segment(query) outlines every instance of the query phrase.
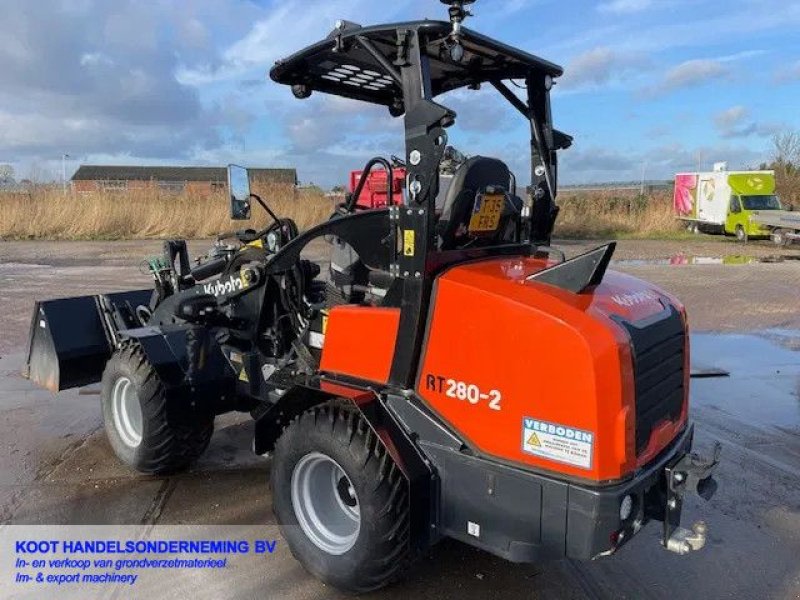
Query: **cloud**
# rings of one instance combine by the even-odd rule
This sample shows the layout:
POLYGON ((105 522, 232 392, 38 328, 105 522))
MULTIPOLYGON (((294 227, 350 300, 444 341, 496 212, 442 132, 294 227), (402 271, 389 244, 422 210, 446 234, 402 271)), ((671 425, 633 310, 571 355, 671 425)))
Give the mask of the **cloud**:
POLYGON ((700 86, 718 80, 730 77, 730 69, 725 65, 725 61, 718 59, 692 59, 679 64, 669 69, 659 82, 642 90, 645 96, 656 96, 682 89, 700 86))
MULTIPOLYGON (((454 90, 436 100, 456 112, 457 117, 454 129, 459 132, 479 134, 480 138, 485 138, 487 134, 507 132, 515 127, 524 123, 519 112, 508 103, 492 86, 486 85, 477 91, 466 89, 454 90), (493 118, 487 118, 487 114, 491 114, 493 118)), ((521 92, 512 86, 512 91, 521 92)))
MULTIPOLYGON (((271 67, 277 59, 286 57, 305 45, 318 41, 332 30, 336 21, 346 15, 363 15, 374 11, 374 4, 369 0, 286 0, 273 4, 269 12, 253 23, 248 33, 224 49, 216 60, 193 66, 183 66, 178 69, 177 77, 180 82, 192 85, 201 85, 235 78, 254 68, 265 70, 271 67), (291 28, 291 35, 287 35, 287 27, 291 28)), ((396 0, 383 18, 392 15, 408 4, 410 0, 396 0)))
MULTIPOLYGON (((93 158, 124 163, 202 163, 237 157, 239 162, 267 161, 300 166, 303 177, 346 177, 347 168, 357 168, 371 155, 403 152, 401 122, 390 118, 384 108, 316 95, 307 102, 297 102, 285 87, 272 85, 264 75, 274 60, 326 35, 338 18, 356 15, 367 21, 402 21, 412 14, 411 6, 432 6, 419 0, 398 0, 389 7, 379 6, 369 0, 284 0, 280 2, 255 3, 238 0, 188 0, 182 3, 155 2, 145 10, 136 0, 42 0, 41 4, 20 0, 7 0, 0 27, 0 161, 13 163, 21 171, 34 161, 59 173, 61 153, 68 152, 77 164, 93 158)), ((506 0, 506 9, 521 10, 535 0, 506 0)), ((436 16, 443 17, 445 8, 437 3, 436 16)), ((476 122, 483 124, 485 114, 478 114, 476 122)))
POLYGON ((636 179, 641 169, 642 160, 640 155, 625 151, 598 145, 584 146, 579 140, 576 146, 560 154, 559 159, 559 178, 565 184, 583 184, 616 181, 627 181, 636 179))
MULTIPOLYGON (((637 13, 632 27, 632 19, 605 19, 581 27, 582 16, 579 12, 564 25, 557 40, 547 46, 556 56, 565 49, 585 47, 592 43, 608 43, 601 40, 612 40, 615 48, 628 51, 660 53, 679 48, 722 47, 743 43, 748 39, 770 39, 774 48, 783 38, 791 39, 800 25, 800 3, 781 0, 738 0, 732 5, 719 1, 712 3, 700 3, 689 0, 653 0, 651 10, 637 13), (661 14, 656 14, 656 9, 663 8, 661 14)), ((606 13, 615 16, 625 13, 606 13)), ((609 6, 613 2, 603 2, 609 6)))
POLYGON ((686 87, 690 87, 723 77, 728 74, 728 70, 720 60, 698 59, 696 60, 690 60, 680 64, 667 72, 663 80, 662 89, 667 90, 672 90, 686 87))
POLYGON ((654 177, 670 179, 676 172, 710 170, 715 162, 723 161, 728 162, 730 170, 747 169, 757 165, 768 157, 768 151, 755 149, 749 143, 737 144, 728 141, 718 144, 686 145, 678 142, 661 145, 645 153, 643 157, 648 163, 648 172, 652 172, 654 177))
POLYGON ((729 64, 766 54, 766 50, 758 49, 749 49, 731 54, 712 58, 705 58, 688 60, 668 69, 659 81, 641 90, 644 96, 652 97, 669 93, 677 90, 702 86, 715 81, 732 78, 734 70, 729 64))
POLYGON ((562 184, 580 184, 639 181, 644 171, 646 179, 671 180, 676 173, 684 171, 710 170, 714 162, 727 161, 731 170, 752 168, 767 159, 769 152, 765 149, 754 149, 752 143, 737 143, 726 141, 719 144, 701 144, 695 145, 676 142, 662 144, 646 150, 626 151, 597 146, 589 147, 576 152, 572 148, 561 155, 559 172, 562 184))
POLYGON ((601 12, 619 14, 634 13, 646 10, 653 5, 653 0, 613 0, 608 2, 604 2, 598 5, 597 9, 601 12))
POLYGON ((721 130, 730 130, 741 124, 744 119, 748 116, 748 110, 743 106, 737 105, 717 113, 714 118, 715 125, 721 130))
POLYGON ((294 101, 289 105, 279 108, 275 116, 280 125, 281 148, 279 152, 282 161, 289 164, 302 165, 303 177, 314 177, 314 181, 321 181, 320 176, 327 170, 329 177, 337 177, 336 181, 353 169, 359 168, 370 158, 377 155, 386 156, 392 153, 402 155, 402 120, 391 117, 385 107, 370 105, 342 98, 320 94, 303 101, 294 101), (327 161, 332 156, 339 156, 335 162, 327 161), (346 165, 343 171, 337 165, 346 165))
POLYGON ((768 137, 786 128, 780 124, 774 123, 761 123, 751 119, 748 109, 741 105, 737 105, 729 108, 718 113, 714 116, 714 124, 721 138, 726 139, 742 138, 751 136, 768 137))
POLYGON ((184 47, 200 49, 207 49, 211 43, 211 34, 207 27, 197 18, 191 17, 185 20, 181 20, 177 28, 177 34, 184 47))
POLYGON ((749 49, 716 58, 715 60, 721 63, 729 63, 765 55, 768 51, 761 49, 749 49))
MULTIPOLYGON (((264 74, 273 61, 327 35, 337 18, 356 18, 365 23, 399 21, 426 15, 446 19, 445 6, 429 0, 397 0, 389 5, 363 0, 193 0, 143 3, 129 0, 111 3, 100 0, 5 0, 0 40, 0 161, 23 165, 35 162, 59 175, 61 152, 68 152, 79 161, 94 160, 133 163, 242 163, 252 165, 298 166, 302 179, 337 183, 375 154, 402 153, 401 121, 389 118, 385 109, 316 94, 305 102, 296 101, 288 89, 272 84, 264 74)), ((663 7, 688 0, 599 0, 563 24, 533 32, 525 23, 537 16, 550 16, 551 3, 540 0, 495 0, 490 11, 479 2, 468 26, 553 57, 575 55, 556 89, 568 91, 555 105, 557 119, 584 139, 597 140, 603 123, 591 119, 596 109, 585 104, 569 112, 569 92, 651 85, 647 92, 656 94, 731 78, 741 71, 731 63, 764 53, 754 49, 715 58, 711 48, 743 49, 749 39, 770 39, 800 25, 800 4, 767 0, 750 10, 703 10, 691 19, 669 18, 663 7), (651 56, 674 61, 655 74, 651 56), (687 48, 677 61, 668 51, 680 47, 687 48), (676 64, 689 56, 699 60, 676 64)), ((487 85, 486 97, 453 95, 445 100, 460 116, 450 135, 469 152, 491 153, 519 166, 520 181, 527 179, 525 129, 515 112, 501 113, 502 102, 487 85)), ((640 123, 630 123, 630 132, 586 148, 578 144, 563 156, 587 179, 639 177, 644 144, 652 143, 656 133, 639 132, 647 118, 648 103, 639 103, 640 123)), ((707 152, 715 159, 730 159, 723 151, 757 145, 769 127, 769 97, 747 96, 730 103, 751 102, 751 111, 724 128, 710 115, 706 116, 722 145, 707 152), (756 114, 757 105, 764 105, 765 117, 756 114)), ((787 67, 773 76, 781 84, 800 78, 800 63, 784 60, 787 67)), ((672 119, 659 141, 674 139, 681 133, 672 119)), ((685 148, 675 150, 682 157, 691 152, 685 148)))
POLYGON ((642 70, 648 65, 648 61, 641 56, 629 53, 622 53, 608 46, 598 46, 578 55, 570 61, 565 69, 565 75, 558 81, 562 89, 572 89, 590 86, 600 86, 608 83, 614 79, 622 78, 634 71, 642 70))
MULTIPOLYGON (((225 127, 241 128, 246 117, 241 111, 221 109, 214 101, 201 101, 198 91, 175 80, 174 71, 183 53, 183 41, 156 32, 180 28, 186 16, 163 11, 157 3, 146 11, 134 0, 122 0, 112 4, 95 0, 51 5, 48 9, 26 0, 6 0, 5 18, 0 21, 0 142, 4 157, 18 165, 60 156, 64 151, 77 158, 95 154, 150 157, 178 161, 191 155, 194 150, 220 145, 225 127)), ((187 26, 196 46, 202 36, 196 23, 187 26)))
POLYGON ((113 65, 113 61, 111 59, 100 52, 87 52, 82 55, 79 62, 80 66, 88 68, 105 65, 113 65))

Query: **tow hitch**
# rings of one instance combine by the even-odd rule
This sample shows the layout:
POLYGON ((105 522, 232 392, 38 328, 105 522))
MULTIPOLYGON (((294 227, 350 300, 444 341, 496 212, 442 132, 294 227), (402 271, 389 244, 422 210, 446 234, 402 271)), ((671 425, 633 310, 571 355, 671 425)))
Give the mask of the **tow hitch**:
POLYGON ((679 527, 684 495, 688 492, 695 492, 705 500, 709 500, 717 490, 717 484, 713 477, 713 472, 718 464, 722 445, 716 441, 712 458, 708 459, 693 453, 683 456, 679 461, 665 469, 667 489, 665 510, 663 544, 667 550, 681 555, 700 550, 706 543, 707 525, 701 521, 692 525, 691 529, 679 527))

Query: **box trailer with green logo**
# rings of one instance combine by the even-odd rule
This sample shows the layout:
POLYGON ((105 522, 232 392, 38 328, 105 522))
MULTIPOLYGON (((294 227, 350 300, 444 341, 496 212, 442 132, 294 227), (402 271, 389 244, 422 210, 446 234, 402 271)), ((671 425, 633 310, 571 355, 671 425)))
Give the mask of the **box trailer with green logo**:
POLYGON ((742 241, 750 237, 772 237, 779 243, 786 243, 800 227, 800 217, 791 220, 797 228, 791 231, 782 231, 787 225, 785 216, 794 214, 783 210, 775 191, 775 177, 773 171, 728 171, 725 163, 716 163, 712 172, 680 173, 675 176, 674 209, 678 218, 686 222, 688 230, 721 233, 734 235, 742 241))

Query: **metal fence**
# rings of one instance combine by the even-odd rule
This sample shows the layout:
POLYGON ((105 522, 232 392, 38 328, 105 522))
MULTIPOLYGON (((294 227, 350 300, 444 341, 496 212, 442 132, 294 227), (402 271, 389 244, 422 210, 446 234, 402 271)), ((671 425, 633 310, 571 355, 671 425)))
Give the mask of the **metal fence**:
POLYGON ((617 182, 585 184, 568 184, 559 186, 559 193, 600 192, 619 192, 648 194, 657 191, 670 190, 673 185, 673 181, 655 180, 651 180, 640 182, 617 182))

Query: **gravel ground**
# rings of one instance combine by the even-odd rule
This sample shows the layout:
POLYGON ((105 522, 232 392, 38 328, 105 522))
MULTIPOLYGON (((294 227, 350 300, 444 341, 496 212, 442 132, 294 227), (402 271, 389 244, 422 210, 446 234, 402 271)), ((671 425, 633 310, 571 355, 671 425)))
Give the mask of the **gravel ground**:
MULTIPOLYGON (((616 556, 586 564, 567 560, 535 565, 514 565, 454 542, 445 542, 433 549, 402 584, 370 596, 377 598, 592 598, 800 598, 800 405, 797 398, 800 387, 798 285, 800 281, 800 251, 792 249, 778 251, 767 243, 740 244, 702 238, 686 241, 622 241, 617 248, 615 268, 652 281, 685 301, 695 333, 693 344, 693 360, 731 370, 731 378, 694 380, 692 414, 697 425, 696 446, 706 451, 716 438, 726 445, 719 474, 720 492, 708 505, 691 499, 686 506, 685 522, 704 517, 711 527, 708 548, 692 557, 674 557, 658 547, 658 525, 649 526, 616 556), (783 262, 743 262, 777 255, 785 256, 783 262)), ((196 525, 241 525, 249 538, 278 536, 268 488, 269 460, 251 455, 252 422, 236 414, 218 418, 210 448, 191 471, 172 477, 144 477, 127 471, 115 460, 103 432, 98 397, 73 390, 54 396, 18 376, 34 300, 147 286, 149 278, 137 269, 142 257, 160 253, 160 241, 129 242, 0 242, 0 450, 0 542, 31 524, 196 525)), ((147 589, 161 598, 330 598, 339 596, 306 574, 279 540, 278 552, 268 561, 242 561, 222 575, 149 576, 146 588, 107 588, 100 597, 137 598, 147 589)), ((596 244, 564 242, 565 251, 571 256, 596 244)), ((326 246, 312 246, 309 256, 324 262, 326 246)), ((0 579, 0 598, 20 592, 0 579)), ((192 242, 190 254, 202 252, 209 242, 192 242)))
MULTIPOLYGON (((800 325, 800 313, 796 309, 796 291, 800 282, 800 248, 777 248, 769 242, 753 242, 743 245, 721 237, 693 240, 625 240, 618 243, 613 267, 657 284, 678 297, 686 304, 694 330, 702 331, 741 331, 778 327, 793 328, 800 325), (683 264, 692 261, 703 264, 683 264), (715 264, 726 260, 729 264, 715 264)), ((21 351, 26 341, 34 300, 149 287, 150 278, 140 267, 143 257, 160 254, 161 241, 78 242, 0 242, 0 310, 4 316, 4 333, 0 338, 0 352, 21 351)), ((602 242, 563 241, 555 243, 571 257, 602 242)), ((328 246, 322 241, 311 244, 307 252, 309 259, 326 262, 328 246)), ((199 240, 190 243, 190 256, 202 254, 210 245, 209 241, 199 240)))

